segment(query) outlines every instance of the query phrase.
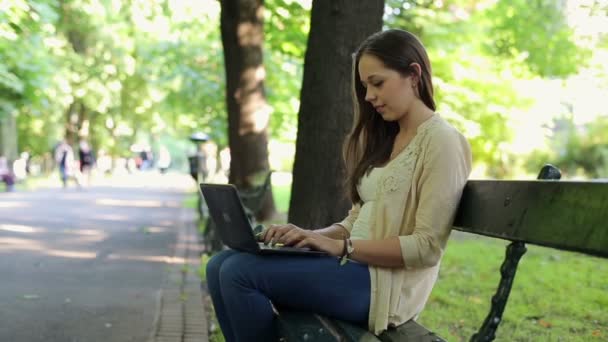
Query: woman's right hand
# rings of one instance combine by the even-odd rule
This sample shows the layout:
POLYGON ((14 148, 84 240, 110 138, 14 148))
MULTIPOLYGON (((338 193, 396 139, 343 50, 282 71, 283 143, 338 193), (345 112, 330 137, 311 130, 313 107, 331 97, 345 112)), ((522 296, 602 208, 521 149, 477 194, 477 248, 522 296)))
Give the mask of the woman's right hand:
POLYGON ((308 237, 318 233, 312 231, 303 229, 293 224, 286 224, 284 225, 271 225, 267 228, 261 233, 260 240, 267 244, 275 244, 280 243, 286 246, 290 246, 294 245, 308 237))

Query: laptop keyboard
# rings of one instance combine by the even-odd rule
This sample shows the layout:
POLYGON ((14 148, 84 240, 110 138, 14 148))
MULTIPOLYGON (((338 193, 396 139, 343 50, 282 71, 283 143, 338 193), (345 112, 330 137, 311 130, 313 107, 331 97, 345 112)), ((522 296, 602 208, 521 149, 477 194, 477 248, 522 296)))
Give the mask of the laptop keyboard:
POLYGON ((286 246, 282 246, 277 245, 273 246, 269 244, 267 245, 261 242, 258 242, 260 249, 267 250, 294 250, 296 251, 309 250, 309 248, 298 248, 286 246))
POLYGON ((282 249, 286 247, 282 246, 273 245, 275 246, 269 244, 265 244, 261 242, 258 243, 260 249, 273 249, 271 250, 282 249))

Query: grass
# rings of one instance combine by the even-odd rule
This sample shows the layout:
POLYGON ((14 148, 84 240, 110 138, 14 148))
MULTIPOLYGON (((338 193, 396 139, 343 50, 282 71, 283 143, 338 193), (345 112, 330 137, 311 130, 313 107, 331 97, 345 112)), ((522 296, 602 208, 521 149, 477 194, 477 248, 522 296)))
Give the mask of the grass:
POLYGON ((272 189, 274 201, 275 203, 277 212, 284 213, 288 212, 290 200, 291 188, 291 184, 286 184, 284 185, 273 185, 272 189))
POLYGON ((196 208, 198 204, 198 198, 197 200, 198 193, 191 193, 193 194, 189 194, 184 200, 182 204, 183 207, 188 208, 196 209, 196 208))
MULTIPOLYGON (((48 174, 33 176, 28 176, 25 180, 21 180, 15 183, 15 192, 31 191, 43 187, 47 187, 52 185, 55 183, 60 184, 59 176, 53 173, 48 174)), ((0 183, 0 192, 3 192, 5 190, 4 183, 0 183)))
MULTIPOLYGON (((552 249, 528 245, 528 251, 522 258, 503 318, 497 332, 496 341, 606 341, 608 337, 608 263, 604 260, 575 253, 557 251, 552 249)), ((465 341, 481 326, 490 307, 490 302, 500 279, 499 269, 503 259, 506 243, 499 240, 483 238, 450 241, 441 267, 439 279, 420 318, 420 322, 450 341, 465 341)))

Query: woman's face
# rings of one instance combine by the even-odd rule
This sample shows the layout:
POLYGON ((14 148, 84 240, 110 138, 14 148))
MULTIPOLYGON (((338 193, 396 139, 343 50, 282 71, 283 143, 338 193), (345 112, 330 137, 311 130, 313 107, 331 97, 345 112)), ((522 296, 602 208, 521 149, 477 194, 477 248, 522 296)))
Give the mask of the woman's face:
POLYGON ((413 87, 413 76, 404 76, 392 69, 387 68, 380 59, 372 55, 367 54, 363 54, 359 60, 358 69, 362 85, 366 89, 365 98, 386 121, 397 121, 406 117, 409 112, 413 102, 416 98, 413 87))

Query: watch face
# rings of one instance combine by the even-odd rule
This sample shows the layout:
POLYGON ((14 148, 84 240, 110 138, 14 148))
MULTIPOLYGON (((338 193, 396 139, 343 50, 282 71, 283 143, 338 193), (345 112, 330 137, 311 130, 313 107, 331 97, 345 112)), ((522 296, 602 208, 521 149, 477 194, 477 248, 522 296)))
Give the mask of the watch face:
POLYGON ((351 242, 349 239, 347 249, 348 254, 352 253, 354 250, 354 248, 352 244, 352 240, 351 242))

